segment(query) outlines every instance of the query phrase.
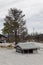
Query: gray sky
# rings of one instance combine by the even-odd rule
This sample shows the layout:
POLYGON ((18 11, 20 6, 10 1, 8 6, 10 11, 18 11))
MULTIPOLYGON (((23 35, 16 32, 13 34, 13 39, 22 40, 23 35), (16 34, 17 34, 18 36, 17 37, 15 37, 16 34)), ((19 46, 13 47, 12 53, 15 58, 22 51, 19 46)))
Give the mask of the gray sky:
POLYGON ((32 33, 33 32, 33 28, 34 28, 34 32, 43 33, 43 0, 0 0, 0 32, 1 34, 1 30, 3 27, 3 21, 4 23, 3 18, 8 14, 8 10, 11 8, 16 8, 21 9, 26 16, 25 15, 26 21, 26 26, 28 30, 29 33, 32 33))

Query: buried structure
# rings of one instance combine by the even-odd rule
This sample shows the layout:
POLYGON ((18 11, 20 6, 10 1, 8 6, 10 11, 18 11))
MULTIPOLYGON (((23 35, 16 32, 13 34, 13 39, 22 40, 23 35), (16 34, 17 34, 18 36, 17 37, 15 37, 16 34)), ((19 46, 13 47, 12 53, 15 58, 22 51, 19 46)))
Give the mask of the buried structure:
POLYGON ((16 52, 23 53, 33 53, 34 51, 38 51, 36 50, 40 48, 38 47, 33 43, 19 43, 14 47, 16 48, 16 52))
POLYGON ((6 36, 2 34, 0 34, 0 43, 6 43, 7 36, 6 36))

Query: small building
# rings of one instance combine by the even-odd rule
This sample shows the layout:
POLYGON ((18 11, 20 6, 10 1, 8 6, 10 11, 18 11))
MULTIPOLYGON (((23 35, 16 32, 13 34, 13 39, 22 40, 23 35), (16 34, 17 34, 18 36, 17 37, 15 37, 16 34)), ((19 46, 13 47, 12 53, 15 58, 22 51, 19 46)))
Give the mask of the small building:
POLYGON ((29 42, 25 43, 19 43, 15 46, 16 50, 16 52, 23 53, 33 53, 33 51, 38 51, 36 50, 40 48, 38 47, 33 43, 27 43, 29 42))
POLYGON ((0 43, 5 43, 6 42, 6 38, 8 38, 4 35, 0 34, 0 43))

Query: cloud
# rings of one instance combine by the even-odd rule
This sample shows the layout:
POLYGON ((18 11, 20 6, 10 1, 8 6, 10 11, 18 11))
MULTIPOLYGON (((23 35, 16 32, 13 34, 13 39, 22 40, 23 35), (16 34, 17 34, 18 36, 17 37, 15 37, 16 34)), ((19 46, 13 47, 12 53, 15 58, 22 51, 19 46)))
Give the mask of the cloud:
POLYGON ((3 23, 4 23, 4 19, 0 19, 0 35, 2 33, 3 23))

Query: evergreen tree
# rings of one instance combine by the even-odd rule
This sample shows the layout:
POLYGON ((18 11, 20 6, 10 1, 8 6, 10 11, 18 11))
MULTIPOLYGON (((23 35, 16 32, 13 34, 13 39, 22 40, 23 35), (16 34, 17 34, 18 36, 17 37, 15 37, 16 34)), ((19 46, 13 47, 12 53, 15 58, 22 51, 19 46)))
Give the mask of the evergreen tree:
MULTIPOLYGON (((12 8, 10 9, 8 14, 5 18, 4 29, 3 27, 2 31, 4 34, 8 34, 8 36, 13 34, 14 38, 12 39, 15 39, 15 44, 17 44, 21 39, 21 37, 23 41, 27 35, 27 30, 25 26, 26 20, 25 22, 24 16, 26 16, 22 14, 22 11, 17 9, 12 8)), ((12 41, 12 40, 11 39, 11 41, 12 41)))

